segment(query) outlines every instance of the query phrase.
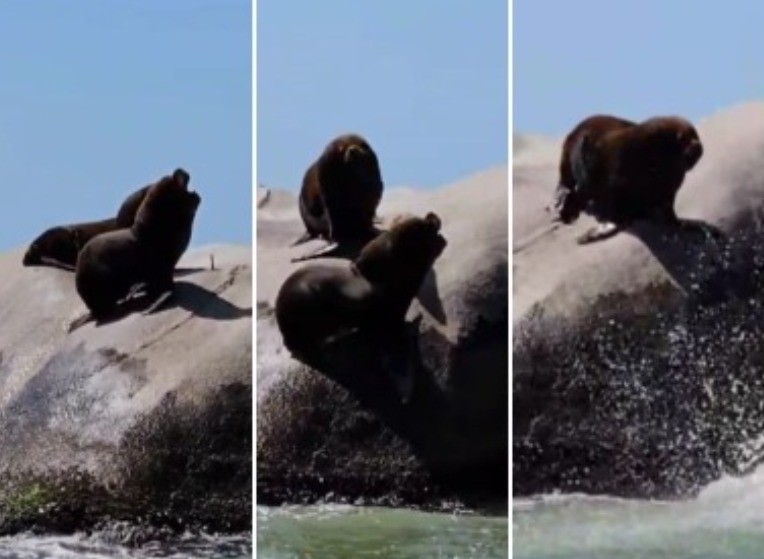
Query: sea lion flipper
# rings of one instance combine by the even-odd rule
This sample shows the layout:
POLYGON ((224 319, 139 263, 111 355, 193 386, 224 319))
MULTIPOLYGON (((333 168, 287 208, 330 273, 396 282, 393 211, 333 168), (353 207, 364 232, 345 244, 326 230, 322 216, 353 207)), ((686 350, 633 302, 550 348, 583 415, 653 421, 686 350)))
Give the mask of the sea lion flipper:
POLYGON ((353 327, 351 328, 344 329, 326 338, 321 344, 323 349, 326 349, 331 346, 351 336, 356 335, 360 329, 359 327, 353 327))
POLYGON ((584 245, 596 242, 605 240, 614 236, 622 231, 623 227, 617 224, 608 222, 609 223, 602 223, 588 230, 576 239, 578 245, 584 245))
POLYGON ((318 258, 326 258, 339 255, 341 251, 339 243, 332 243, 311 253, 291 259, 292 264, 318 258))
POLYGON ((67 263, 62 262, 54 258, 43 256, 39 258, 40 263, 51 267, 56 268, 67 271, 75 271, 76 267, 71 265, 67 263))
POLYGON ((289 247, 295 247, 310 241, 317 237, 309 231, 305 231, 302 236, 292 243, 289 247))
POLYGON ((405 340, 400 338, 396 340, 399 343, 385 343, 380 349, 381 356, 380 365, 383 372, 394 388, 402 404, 407 404, 410 400, 413 392, 414 378, 413 361, 411 358, 411 341, 410 336, 406 336, 405 340))
POLYGON ((94 319, 93 315, 89 312, 86 312, 70 322, 67 329, 67 333, 70 333, 84 325, 89 322, 93 321, 94 319))

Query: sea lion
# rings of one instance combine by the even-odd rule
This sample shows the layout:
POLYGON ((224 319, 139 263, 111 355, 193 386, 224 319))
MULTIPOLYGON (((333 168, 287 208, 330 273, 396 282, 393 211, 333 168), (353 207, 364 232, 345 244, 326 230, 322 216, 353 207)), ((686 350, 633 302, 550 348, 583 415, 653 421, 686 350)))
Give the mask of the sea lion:
POLYGON ((78 254, 89 240, 100 234, 132 226, 135 216, 151 184, 134 192, 121 204, 116 217, 96 221, 79 223, 53 227, 45 231, 31 243, 22 260, 23 266, 48 266, 70 271, 75 271, 78 254))
MULTIPOLYGON (((188 190, 190 175, 184 170, 179 168, 170 176, 166 176, 149 188, 139 209, 132 227, 104 233, 93 238, 83 248, 76 264, 75 283, 78 293, 90 311, 90 318, 98 320, 108 317, 116 308, 119 302, 129 296, 139 284, 143 286, 147 296, 155 301, 146 313, 152 312, 173 293, 173 270, 190 242, 194 218, 202 198, 196 193, 188 190)), ((69 330, 83 323, 75 321, 69 330)))
POLYGON ((146 196, 149 190, 154 185, 152 183, 137 190, 128 196, 121 205, 117 213, 116 220, 117 228, 128 228, 132 226, 138 211, 146 196))
POLYGON ((68 271, 74 271, 79 253, 84 245, 96 235, 117 229, 117 222, 115 218, 110 218, 104 220, 52 227, 45 231, 32 242, 24 255, 22 262, 25 267, 38 266, 48 266, 62 269, 68 271))
POLYGON ((405 334, 405 316, 426 275, 448 243, 440 233, 441 221, 435 213, 428 213, 424 218, 412 217, 401 220, 366 245, 355 260, 348 267, 314 264, 303 267, 289 276, 281 287, 276 299, 275 315, 285 345, 295 358, 320 370, 333 365, 328 360, 331 346, 340 340, 359 331, 376 341, 381 353, 382 367, 387 370, 406 401, 408 389, 401 389, 400 376, 406 373, 404 365, 392 371, 390 356, 405 348, 401 344, 405 334))
POLYGON ((557 192, 558 221, 571 224, 584 211, 595 217, 600 223, 599 227, 589 231, 578 239, 582 244, 614 235, 635 221, 643 219, 659 221, 673 225, 681 225, 674 209, 675 198, 687 172, 693 169, 703 155, 703 146, 695 127, 687 120, 679 116, 654 117, 639 123, 608 115, 598 115, 585 119, 570 132, 564 141, 560 165, 560 177, 557 192))
POLYGON ((333 139, 325 148, 322 154, 307 170, 304 176, 299 197, 299 211, 307 231, 291 246, 296 246, 316 238, 322 238, 333 244, 323 250, 292 260, 299 261, 335 254, 338 245, 347 242, 359 242, 363 244, 378 234, 374 226, 376 211, 381 199, 384 187, 378 160, 375 152, 364 138, 356 134, 344 134, 333 139))

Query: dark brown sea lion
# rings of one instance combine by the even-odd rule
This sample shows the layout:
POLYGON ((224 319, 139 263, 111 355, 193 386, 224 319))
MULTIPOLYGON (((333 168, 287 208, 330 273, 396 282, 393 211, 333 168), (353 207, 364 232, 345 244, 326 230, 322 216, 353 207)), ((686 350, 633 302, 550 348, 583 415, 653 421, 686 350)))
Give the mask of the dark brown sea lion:
POLYGON ((120 228, 128 228, 132 226, 138 211, 146 196, 146 195, 153 184, 150 184, 135 191, 126 198, 121 205, 117 213, 116 219, 117 227, 120 228))
POLYGON ((357 242, 364 243, 378 234, 374 226, 376 210, 380 202, 384 188, 377 156, 367 141, 358 134, 346 134, 337 137, 328 144, 319 158, 309 167, 304 176, 299 199, 299 210, 307 231, 292 246, 298 245, 316 238, 322 238, 334 244, 319 252, 293 260, 295 261, 331 255, 336 245, 347 242, 357 242))
POLYGON ((137 212, 151 184, 134 192, 123 202, 118 211, 116 218, 52 227, 44 232, 31 243, 22 260, 23 266, 48 266, 70 271, 75 270, 78 255, 86 243, 95 236, 107 232, 132 226, 137 212))
POLYGON ((24 255, 22 262, 24 266, 48 266, 74 272, 78 255, 82 248, 90 239, 99 234, 117 229, 117 222, 115 218, 105 219, 105 220, 53 227, 45 231, 32 242, 24 255))
MULTIPOLYGON (((405 335, 405 316, 426 275, 447 244, 440 232, 441 223, 437 214, 428 213, 425 218, 411 217, 401 220, 366 245, 354 262, 347 267, 313 264, 301 268, 287 278, 277 296, 275 308, 276 319, 286 347, 298 359, 320 370, 332 365, 326 361, 330 346, 340 340, 359 331, 378 342, 382 360, 391 353, 400 352, 402 340, 405 335)), ((394 380, 407 372, 387 369, 394 380)), ((401 397, 408 399, 405 388, 401 397)))
MULTIPOLYGON (((76 267, 75 282, 78 293, 89 309, 91 318, 98 320, 108 317, 116 308, 138 285, 142 285, 147 297, 156 301, 147 312, 151 312, 173 292, 173 270, 190 242, 195 215, 202 198, 196 193, 188 190, 190 175, 182 169, 176 169, 172 176, 166 176, 150 187, 138 211, 132 227, 101 234, 90 240, 81 251, 76 267)), ((84 322, 75 321, 70 330, 84 322)))
POLYGON ((594 216, 601 224, 597 229, 588 231, 578 242, 585 243, 611 236, 637 220, 657 220, 674 225, 680 224, 674 209, 675 198, 687 172, 693 169, 703 155, 703 147, 697 131, 688 120, 677 116, 651 118, 640 123, 606 115, 597 115, 584 120, 569 133, 564 142, 560 164, 560 176, 557 194, 558 219, 564 223, 573 223, 583 210, 594 216))

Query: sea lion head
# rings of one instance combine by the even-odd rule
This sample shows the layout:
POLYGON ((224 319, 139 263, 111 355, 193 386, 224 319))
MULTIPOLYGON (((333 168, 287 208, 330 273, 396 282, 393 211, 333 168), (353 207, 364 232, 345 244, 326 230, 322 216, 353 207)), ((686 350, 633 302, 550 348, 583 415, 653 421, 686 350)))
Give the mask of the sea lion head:
POLYGON ((320 179, 323 184, 327 179, 340 186, 347 187, 362 185, 377 185, 382 183, 378 160, 374 151, 366 140, 358 134, 344 134, 334 139, 325 149, 320 160, 320 179))
POLYGON ((328 144, 317 163, 317 176, 324 204, 330 217, 330 231, 333 238, 353 237, 370 229, 384 189, 377 156, 366 140, 357 134, 345 134, 338 137, 328 144))
POLYGON ((645 128, 645 139, 652 143, 667 159, 675 163, 685 172, 690 171, 702 157, 704 151, 703 146, 696 129, 687 119, 675 116, 669 117, 657 117, 650 119, 643 124, 645 128))
POLYGON ((134 227, 138 233, 158 230, 165 231, 173 230, 179 227, 189 227, 201 202, 201 198, 199 194, 189 189, 190 176, 183 168, 178 168, 170 175, 162 177, 159 181, 150 187, 136 215, 134 227))
POLYGON ((418 289, 421 282, 428 271, 447 246, 447 242, 440 232, 442 220, 434 213, 429 211, 424 218, 416 217, 406 217, 394 221, 390 229, 380 235, 364 247, 354 263, 355 269, 372 283, 411 283, 413 288, 418 289))
POLYGON ((68 227, 59 226, 48 229, 36 238, 30 245, 24 255, 22 262, 24 266, 36 266, 44 264, 46 260, 53 260, 61 262, 76 262, 78 253, 81 248, 79 231, 68 227))

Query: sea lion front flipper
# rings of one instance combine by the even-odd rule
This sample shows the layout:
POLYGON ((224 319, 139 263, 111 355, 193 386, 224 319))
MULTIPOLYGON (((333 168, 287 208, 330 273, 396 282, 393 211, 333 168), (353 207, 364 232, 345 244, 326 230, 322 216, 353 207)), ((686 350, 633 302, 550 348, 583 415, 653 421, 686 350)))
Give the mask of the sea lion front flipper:
POLYGON ((413 391, 414 379, 414 375, 410 365, 407 351, 401 351, 402 348, 384 348, 382 352, 381 366, 383 371, 391 382, 402 404, 406 404, 410 401, 413 391))
POLYGON ((75 266, 70 265, 62 262, 54 258, 49 257, 45 256, 40 256, 40 263, 51 267, 61 269, 67 271, 73 272, 76 270, 75 266))
POLYGON ((383 342, 380 347, 381 358, 380 362, 382 371, 390 381, 403 405, 408 404, 412 398, 417 371, 416 367, 419 353, 418 339, 421 322, 423 318, 421 315, 409 323, 404 323, 398 328, 392 328, 393 335, 379 337, 383 342))
POLYGON ((66 333, 70 333, 84 325, 89 322, 93 321, 94 319, 93 315, 89 312, 86 312, 70 322, 66 333))
POLYGON ((610 222, 602 223, 588 230, 576 239, 578 245, 584 245, 608 239, 622 231, 623 227, 617 224, 610 222))
POLYGON ((339 342, 353 335, 356 335, 360 328, 358 327, 354 327, 350 328, 344 329, 335 334, 328 337, 323 341, 321 345, 322 349, 326 350, 330 346, 339 342))
POLYGON ((302 236, 288 246, 293 247, 298 246, 307 242, 317 237, 309 231, 305 231, 302 236))
POLYGON ((301 262, 313 259, 330 257, 338 255, 341 252, 339 243, 332 243, 311 253, 291 259, 292 264, 293 263, 301 262))

